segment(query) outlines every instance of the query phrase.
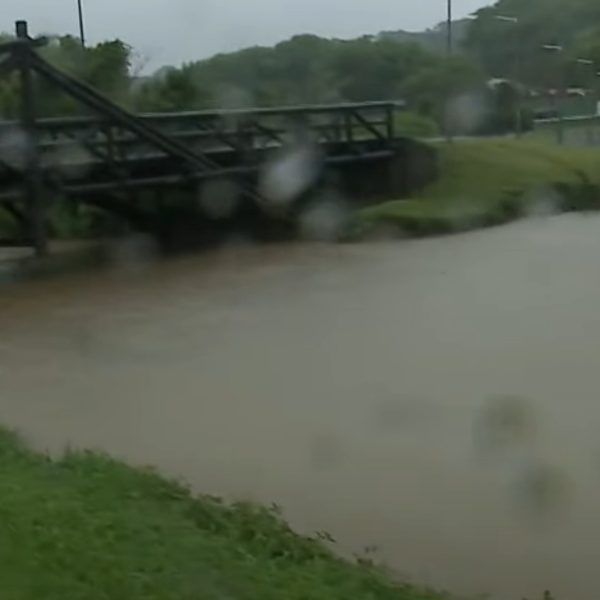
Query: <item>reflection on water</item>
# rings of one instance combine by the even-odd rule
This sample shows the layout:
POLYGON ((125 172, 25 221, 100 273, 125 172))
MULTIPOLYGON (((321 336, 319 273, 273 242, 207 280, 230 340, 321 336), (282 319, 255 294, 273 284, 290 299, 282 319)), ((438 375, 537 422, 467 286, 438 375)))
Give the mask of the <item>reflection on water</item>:
POLYGON ((548 587, 560 598, 587 600, 597 595, 600 486, 600 408, 597 373, 600 332, 600 219, 571 216, 535 220, 496 230, 434 240, 354 246, 231 247, 219 253, 167 263, 5 287, 0 290, 0 421, 19 427, 40 447, 60 450, 66 443, 102 448, 137 463, 155 464, 170 473, 186 477, 198 491, 279 503, 297 529, 330 531, 344 552, 357 553, 368 547, 404 577, 462 593, 492 592, 499 598, 537 597, 548 587))

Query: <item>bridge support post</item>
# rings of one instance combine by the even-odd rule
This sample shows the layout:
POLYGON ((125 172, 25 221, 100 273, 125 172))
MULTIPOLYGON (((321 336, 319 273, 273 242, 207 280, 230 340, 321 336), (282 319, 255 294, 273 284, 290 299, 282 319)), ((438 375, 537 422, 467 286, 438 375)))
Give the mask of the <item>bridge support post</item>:
POLYGON ((25 42, 29 39, 27 21, 16 21, 16 34, 18 39, 24 42, 22 46, 18 48, 17 55, 18 70, 20 75, 21 95, 21 110, 20 117, 22 130, 26 141, 24 151, 25 193, 31 238, 35 249, 36 256, 41 257, 46 255, 48 250, 48 242, 44 201, 40 151, 36 122, 36 117, 32 71, 30 57, 32 51, 30 45, 25 42))
POLYGON ((389 106, 386 109, 386 133, 389 143, 392 144, 394 143, 396 134, 395 127, 395 118, 396 112, 393 107, 389 106))

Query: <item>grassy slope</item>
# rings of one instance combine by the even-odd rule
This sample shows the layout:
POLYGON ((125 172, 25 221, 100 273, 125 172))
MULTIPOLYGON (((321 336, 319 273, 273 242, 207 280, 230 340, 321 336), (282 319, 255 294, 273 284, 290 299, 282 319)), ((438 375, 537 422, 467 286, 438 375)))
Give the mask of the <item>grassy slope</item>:
POLYGON ((440 178, 412 199, 387 202, 364 210, 360 214, 361 222, 367 226, 382 222, 408 226, 414 224, 418 234, 418 224, 424 224, 424 231, 435 231, 437 223, 441 230, 452 229, 453 224, 460 228, 468 227, 472 224, 484 224, 487 216, 491 223, 510 219, 510 214, 502 215, 507 208, 505 204, 507 198, 519 198, 518 202, 522 204, 535 197, 526 193, 542 186, 560 182, 573 183, 580 181, 579 173, 584 173, 594 181, 600 181, 600 150, 587 148, 570 148, 532 141, 504 140, 478 140, 439 145, 440 159, 440 178))
POLYGON ((192 498, 186 489, 155 474, 130 467, 95 454, 69 454, 56 462, 28 450, 12 435, 0 429, 0 577, 2 600, 142 600, 172 599, 177 600, 289 600, 441 600, 441 594, 393 584, 385 574, 369 566, 336 559, 320 542, 297 536, 272 512, 247 505, 227 506, 208 498, 192 498))

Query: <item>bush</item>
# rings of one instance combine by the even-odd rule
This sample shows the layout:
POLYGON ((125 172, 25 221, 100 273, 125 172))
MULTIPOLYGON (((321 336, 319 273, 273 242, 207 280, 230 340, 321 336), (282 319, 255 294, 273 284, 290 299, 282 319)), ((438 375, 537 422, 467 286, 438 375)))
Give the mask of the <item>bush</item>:
POLYGON ((396 132, 401 135, 409 137, 435 137, 440 135, 440 130, 436 122, 432 119, 418 113, 407 111, 398 114, 395 121, 396 132))

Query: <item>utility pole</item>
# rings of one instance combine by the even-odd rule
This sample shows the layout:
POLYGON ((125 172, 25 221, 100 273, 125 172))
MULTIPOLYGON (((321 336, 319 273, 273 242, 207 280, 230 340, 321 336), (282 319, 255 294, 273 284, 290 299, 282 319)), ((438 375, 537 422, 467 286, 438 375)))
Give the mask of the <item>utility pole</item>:
MULTIPOLYGON (((562 145, 564 142, 564 129, 562 105, 561 98, 564 85, 564 81, 562 73, 562 65, 559 58, 556 62, 557 87, 554 91, 553 98, 553 102, 556 113, 557 137, 557 142, 562 145)), ((564 47, 562 45, 553 43, 554 44, 546 44, 542 46, 543 49, 558 56, 564 51, 564 47)))
POLYGON ((79 27, 80 39, 82 47, 85 47, 86 42, 85 33, 84 20, 82 0, 77 0, 79 27))
POLYGON ((585 77, 584 85, 589 86, 589 89, 585 90, 585 94, 591 96, 591 100, 593 104, 586 130, 588 144, 592 145, 594 141, 594 135, 593 118, 597 108, 594 91, 596 74, 596 66, 593 60, 585 58, 577 58, 576 63, 581 66, 587 71, 589 71, 591 78, 585 77))
MULTIPOLYGON (((517 139, 522 136, 524 127, 523 118, 523 105, 521 95, 522 90, 520 89, 522 50, 521 37, 518 29, 514 29, 517 37, 514 44, 515 52, 514 62, 513 87, 515 94, 515 132, 517 139)), ((519 23, 518 17, 503 15, 494 15, 494 19, 501 22, 513 24, 516 28, 519 23)))
POLYGON ((447 0, 447 53, 449 57, 453 51, 453 13, 452 0, 447 0))
MULTIPOLYGON (((452 0, 447 0, 447 9, 446 32, 446 46, 447 57, 450 58, 453 52, 453 25, 452 21, 453 17, 453 13, 452 0)), ((447 142, 451 143, 453 140, 451 120, 448 105, 446 105, 444 109, 445 113, 443 127, 445 131, 447 142)))
POLYGON ((26 142, 25 151, 25 195, 30 227, 30 233, 37 258, 44 257, 48 251, 48 244, 43 193, 43 177, 41 167, 41 160, 37 128, 35 100, 36 93, 31 65, 33 40, 29 37, 27 21, 16 21, 16 37, 21 43, 18 49, 17 61, 20 78, 20 119, 26 142))

